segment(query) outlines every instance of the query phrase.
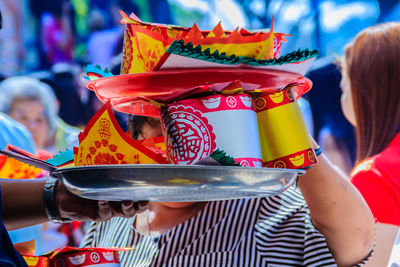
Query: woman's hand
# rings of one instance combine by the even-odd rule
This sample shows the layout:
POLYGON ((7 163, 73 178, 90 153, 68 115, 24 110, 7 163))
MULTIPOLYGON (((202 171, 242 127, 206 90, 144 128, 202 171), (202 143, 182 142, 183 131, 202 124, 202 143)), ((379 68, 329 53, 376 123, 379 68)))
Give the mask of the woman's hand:
MULTIPOLYGON (((45 212, 44 193, 44 187, 47 179, 21 179, 17 180, 9 179, 0 179, 3 221, 8 230, 13 230, 29 226, 46 222, 49 220, 45 212)), ((70 220, 85 221, 104 221, 114 217, 130 217, 134 216, 136 212, 140 212, 147 208, 147 202, 134 202, 130 201, 114 202, 90 200, 82 198, 72 194, 60 183, 58 182, 55 193, 55 202, 56 212, 62 218, 70 220)))
POLYGON ((148 202, 143 202, 123 201, 119 202, 109 201, 101 201, 85 199, 72 194, 60 183, 58 183, 56 191, 56 206, 60 217, 72 220, 81 221, 105 221, 115 217, 122 217, 126 218, 133 217, 137 212, 141 212, 146 209, 148 202))

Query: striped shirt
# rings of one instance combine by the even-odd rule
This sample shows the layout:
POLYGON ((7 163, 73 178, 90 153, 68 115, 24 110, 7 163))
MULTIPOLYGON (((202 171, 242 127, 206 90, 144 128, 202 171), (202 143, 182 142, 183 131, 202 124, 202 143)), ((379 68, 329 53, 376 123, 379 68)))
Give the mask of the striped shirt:
POLYGON ((133 226, 134 219, 114 218, 107 222, 95 223, 91 224, 81 245, 83 247, 132 247, 136 250, 120 252, 121 266, 163 266, 167 267, 188 266, 336 266, 335 262, 324 237, 311 223, 309 211, 299 189, 292 187, 281 194, 266 198, 240 199, 210 202, 195 216, 158 237, 142 235, 135 230, 133 226))

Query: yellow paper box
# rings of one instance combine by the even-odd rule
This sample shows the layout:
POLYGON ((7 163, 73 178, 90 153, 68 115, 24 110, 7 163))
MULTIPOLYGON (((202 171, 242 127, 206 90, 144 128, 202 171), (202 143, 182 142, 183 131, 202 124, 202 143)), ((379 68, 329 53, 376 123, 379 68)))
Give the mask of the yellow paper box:
POLYGON ((315 154, 298 104, 292 92, 292 88, 288 87, 281 91, 276 93, 260 96, 254 99, 257 115, 262 155, 263 167, 296 169, 309 167, 317 162, 315 154))
POLYGON ((170 163, 162 155, 144 146, 141 141, 136 141, 121 130, 111 110, 111 105, 108 101, 94 116, 89 122, 84 131, 79 136, 79 147, 74 152, 74 160, 75 166, 96 165, 125 164, 165 164, 170 163))

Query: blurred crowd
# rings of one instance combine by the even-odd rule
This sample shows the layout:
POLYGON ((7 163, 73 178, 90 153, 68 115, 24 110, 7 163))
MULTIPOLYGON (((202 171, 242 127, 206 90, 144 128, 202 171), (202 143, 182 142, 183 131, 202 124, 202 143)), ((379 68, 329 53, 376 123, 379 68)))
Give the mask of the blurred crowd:
MULTIPOLYGON (((47 85, 45 89, 39 89, 52 93, 38 93, 35 97, 45 105, 45 109, 52 118, 56 117, 58 128, 64 123, 81 128, 85 125, 101 104, 90 90, 85 89, 85 81, 82 77, 82 67, 88 64, 100 65, 104 68, 108 67, 114 74, 119 74, 124 30, 120 22, 121 16, 118 10, 123 10, 138 13, 139 9, 133 1, 127 0, 105 1, 66 0, 62 1, 40 0, 6 0, 0 2, 0 8, 3 14, 3 22, 6 26, 0 34, 0 62, 2 66, 0 73, 0 80, 16 75, 25 75, 39 80, 47 85), (51 96, 58 100, 50 104, 51 96)), ((126 129, 126 118, 119 117, 122 121, 123 128, 126 129)), ((56 125, 55 121, 51 121, 52 126, 56 125)), ((8 108, 2 106, 3 110, 8 108)))
MULTIPOLYGON (((139 13, 138 7, 133 1, 127 0, 104 1, 68 0, 59 1, 49 0, 5 0, 0 2, 4 28, 0 32, 0 105, 0 111, 24 125, 30 133, 13 131, 9 133, 12 138, 12 143, 25 150, 36 154, 43 160, 50 158, 55 154, 78 145, 78 135, 102 104, 92 91, 87 90, 85 86, 86 81, 83 77, 83 66, 90 64, 99 65, 103 68, 107 67, 115 74, 119 74, 124 30, 120 22, 121 16, 118 10, 139 13), (29 133, 35 144, 30 143, 29 133)), ((37 255, 68 245, 77 247, 83 236, 83 224, 76 223, 60 225, 49 223, 11 232, 11 238, 20 252, 27 253, 33 252, 37 255)), ((127 131, 127 115, 119 113, 116 116, 123 130, 127 131)))

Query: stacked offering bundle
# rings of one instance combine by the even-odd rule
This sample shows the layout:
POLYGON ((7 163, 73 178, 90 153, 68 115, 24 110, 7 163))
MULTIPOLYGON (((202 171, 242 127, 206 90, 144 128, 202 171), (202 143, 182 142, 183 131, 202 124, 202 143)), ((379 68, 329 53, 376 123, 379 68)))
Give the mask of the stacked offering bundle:
POLYGON ((144 23, 133 14, 129 17, 122 13, 126 27, 121 71, 121 75, 109 77, 108 73, 99 74, 95 67, 87 69, 87 74, 92 80, 88 85, 103 102, 110 101, 114 109, 131 114, 150 116, 161 116, 167 153, 170 161, 177 164, 192 164, 209 155, 217 149, 223 150, 243 166, 260 167, 290 168, 295 169, 308 167, 317 162, 296 99, 311 88, 311 82, 303 76, 317 55, 317 51, 299 50, 280 56, 282 42, 286 41, 285 34, 274 32, 273 26, 267 31, 258 31, 252 32, 238 28, 233 31, 224 31, 220 23, 211 31, 200 31, 195 24, 190 28, 167 25, 144 23))

